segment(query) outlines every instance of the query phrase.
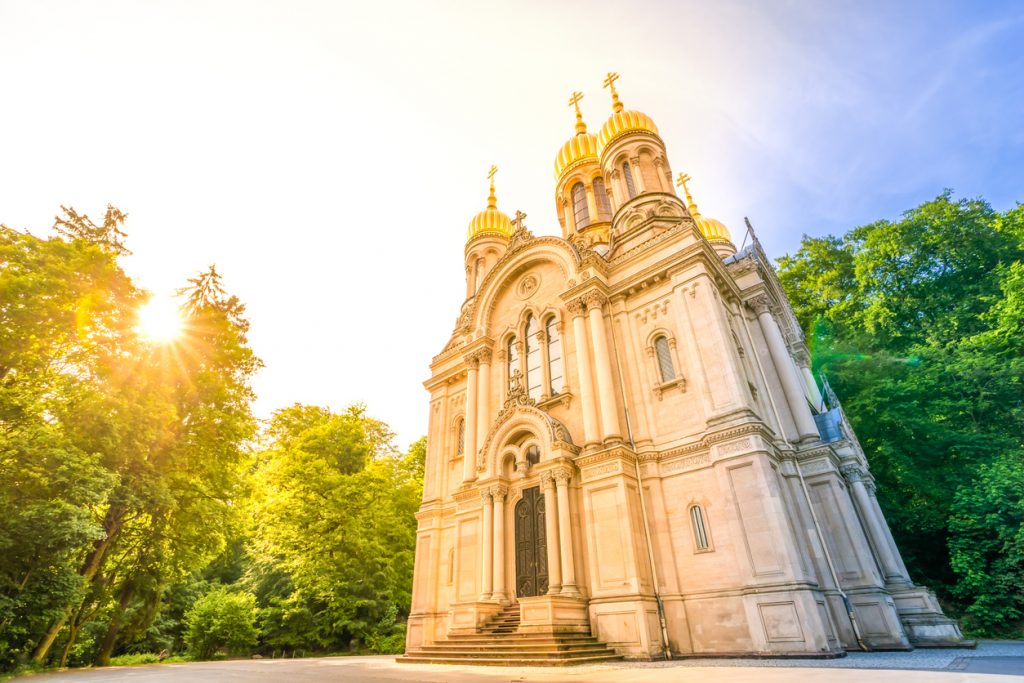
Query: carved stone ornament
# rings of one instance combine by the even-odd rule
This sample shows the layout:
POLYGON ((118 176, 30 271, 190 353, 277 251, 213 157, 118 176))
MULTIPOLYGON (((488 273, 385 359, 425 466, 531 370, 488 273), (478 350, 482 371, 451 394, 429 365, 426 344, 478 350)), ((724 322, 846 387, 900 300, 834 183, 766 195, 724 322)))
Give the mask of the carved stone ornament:
POLYGON ((508 489, 506 486, 498 485, 500 486, 495 486, 490 489, 490 492, 495 502, 504 502, 506 495, 507 497, 508 489))
POLYGON ((558 484, 563 485, 567 485, 572 479, 572 472, 567 468, 559 468, 551 471, 553 477, 558 484))
POLYGON ((585 311, 585 304, 581 296, 566 303, 566 308, 570 314, 574 317, 582 316, 585 311))
POLYGON ((598 291, 590 291, 583 295, 584 302, 585 302, 588 309, 595 309, 593 308, 601 309, 607 301, 607 297, 598 291))
POLYGON ((484 505, 488 505, 492 503, 492 493, 491 489, 484 489, 480 491, 480 495, 484 505))
POLYGON ((852 483, 862 481, 864 477, 864 473, 862 469, 859 465, 844 465, 839 469, 846 480, 852 483))
POLYGON ((544 490, 553 489, 555 486, 555 480, 553 475, 551 471, 546 471, 540 474, 540 478, 541 488, 544 490))
POLYGON ((534 274, 529 274, 521 279, 516 288, 516 294, 520 299, 525 300, 534 295, 540 286, 540 280, 538 275, 534 274))
POLYGON ((536 407, 536 402, 529 396, 527 391, 522 384, 522 374, 516 369, 510 378, 509 391, 503 406, 495 418, 483 444, 477 452, 477 472, 483 472, 486 466, 485 457, 495 433, 500 427, 505 422, 517 412, 529 412, 541 418, 548 427, 548 435, 553 447, 562 448, 575 452, 579 450, 574 444, 567 428, 558 420, 546 412, 536 407))
POLYGON ((478 356, 475 352, 470 354, 467 354, 464 358, 465 363, 469 369, 475 370, 479 368, 480 361, 478 356))
POLYGON ((799 367, 810 367, 810 356, 806 349, 800 348, 793 349, 793 357, 799 367))
POLYGON ((769 297, 765 294, 759 294, 745 302, 747 306, 753 310, 758 315, 771 312, 771 302, 769 297))

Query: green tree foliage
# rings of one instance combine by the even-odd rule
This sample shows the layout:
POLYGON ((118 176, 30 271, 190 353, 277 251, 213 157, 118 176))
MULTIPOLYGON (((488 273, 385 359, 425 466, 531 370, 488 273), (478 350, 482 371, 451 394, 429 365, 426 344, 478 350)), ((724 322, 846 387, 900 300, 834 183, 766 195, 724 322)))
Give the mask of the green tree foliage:
POLYGON ((414 515, 421 498, 425 440, 419 441, 405 456, 396 452, 388 428, 365 415, 361 406, 336 415, 323 408, 295 405, 274 414, 267 431, 268 445, 260 454, 260 464, 254 480, 252 555, 254 564, 250 578, 264 608, 261 617, 267 646, 293 649, 301 644, 321 649, 337 649, 402 631, 395 618, 409 613, 416 523, 414 515))
POLYGON ((779 259, 780 277, 810 341, 816 368, 826 373, 842 399, 879 481, 879 497, 912 573, 966 610, 967 624, 979 633, 995 633, 999 619, 1019 618, 1020 556, 1020 509, 994 472, 1011 482, 1024 463, 1024 206, 999 214, 981 200, 954 200, 949 192, 906 213, 897 222, 881 221, 855 229, 842 237, 804 238, 798 253, 779 259), (976 537, 980 518, 990 518, 985 544, 976 537))
POLYGON ((234 593, 221 586, 205 594, 195 602, 184 618, 186 630, 185 639, 189 654, 198 659, 210 659, 219 654, 227 655, 248 653, 256 645, 257 637, 255 596, 247 593, 234 593))

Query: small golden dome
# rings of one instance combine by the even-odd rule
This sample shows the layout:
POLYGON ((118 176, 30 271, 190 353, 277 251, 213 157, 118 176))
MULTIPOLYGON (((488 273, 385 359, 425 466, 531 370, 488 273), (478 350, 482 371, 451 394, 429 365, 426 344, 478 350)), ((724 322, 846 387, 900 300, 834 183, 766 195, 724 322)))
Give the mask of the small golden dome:
POLYGON ((704 237, 709 241, 719 241, 732 242, 729 230, 722 222, 715 219, 702 216, 698 214, 695 218, 699 228, 704 237))
POLYGON ((467 243, 483 235, 510 238, 514 231, 513 224, 508 216, 497 209, 493 177, 498 168, 492 166, 489 174, 490 182, 490 191, 486 209, 477 214, 469 223, 467 235, 467 243))
POLYGON ((683 188, 688 204, 688 210, 702 235, 710 242, 714 241, 732 243, 731 235, 727 227, 719 220, 701 215, 686 184, 691 180, 689 174, 679 173, 677 179, 677 185, 683 188))
POLYGON ((597 137, 588 133, 579 108, 578 103, 583 97, 582 93, 574 92, 569 101, 570 106, 575 107, 576 123, 575 128, 576 134, 566 142, 556 156, 554 169, 556 179, 560 178, 564 171, 582 161, 591 160, 597 163, 597 137))
POLYGON ((652 119, 647 115, 638 111, 629 110, 616 112, 603 124, 598 137, 598 155, 602 152, 610 142, 623 134, 630 132, 645 132, 658 135, 658 130, 652 119))
POLYGON ((613 82, 618 79, 618 74, 609 73, 603 85, 610 88, 613 101, 613 114, 605 123, 599 132, 597 150, 599 156, 609 143, 621 135, 630 132, 646 132, 657 136, 659 132, 653 120, 647 115, 639 111, 629 110, 624 111, 613 82))

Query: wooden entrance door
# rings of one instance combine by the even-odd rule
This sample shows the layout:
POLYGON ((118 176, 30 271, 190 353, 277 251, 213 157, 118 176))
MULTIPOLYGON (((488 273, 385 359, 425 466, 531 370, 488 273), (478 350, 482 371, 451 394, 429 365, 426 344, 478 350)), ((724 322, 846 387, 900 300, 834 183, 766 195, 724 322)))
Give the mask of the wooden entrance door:
POLYGON ((516 578, 516 595, 521 598, 547 594, 549 586, 548 578, 544 498, 539 487, 524 489, 522 498, 515 506, 516 578))

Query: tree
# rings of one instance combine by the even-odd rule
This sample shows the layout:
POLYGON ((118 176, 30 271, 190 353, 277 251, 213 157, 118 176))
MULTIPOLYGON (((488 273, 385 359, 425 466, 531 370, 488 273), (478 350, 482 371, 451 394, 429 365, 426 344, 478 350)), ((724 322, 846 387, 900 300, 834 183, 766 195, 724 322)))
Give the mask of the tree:
POLYGON ((197 659, 210 659, 219 653, 230 654, 246 654, 256 645, 258 636, 256 621, 255 596, 245 593, 233 593, 223 587, 218 587, 199 598, 185 616, 184 621, 187 629, 185 639, 190 655, 197 659))
POLYGON ((260 464, 255 476, 253 511, 254 527, 252 544, 254 590, 261 598, 268 645, 292 648, 301 642, 320 649, 344 648, 354 641, 394 636, 397 621, 409 612, 416 524, 414 516, 421 498, 424 442, 419 442, 404 456, 395 451, 389 430, 356 405, 339 415, 322 408, 296 405, 274 413, 267 430, 268 444, 259 456, 260 464))

